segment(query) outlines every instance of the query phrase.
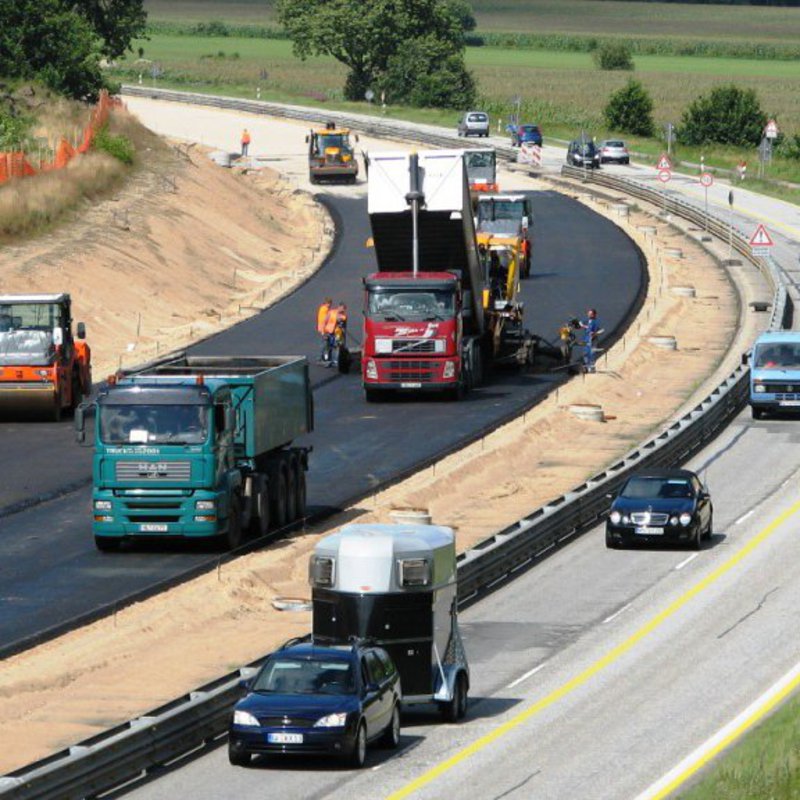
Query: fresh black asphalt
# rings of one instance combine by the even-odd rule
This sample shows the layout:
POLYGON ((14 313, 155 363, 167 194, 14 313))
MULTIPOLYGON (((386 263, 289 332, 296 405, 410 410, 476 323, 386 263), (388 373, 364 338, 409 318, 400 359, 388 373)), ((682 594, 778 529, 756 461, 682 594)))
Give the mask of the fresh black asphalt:
MULTIPOLYGON (((307 482, 311 511, 340 508, 353 498, 368 495, 374 486, 404 475, 534 403, 564 374, 501 372, 461 403, 444 402, 434 397, 419 401, 402 400, 366 405, 357 375, 338 376, 313 363, 311 376, 315 386, 316 430, 305 443, 314 445, 307 482)), ((196 568, 215 557, 209 549, 189 549, 184 546, 136 547, 117 554, 100 554, 95 550, 90 529, 91 492, 88 487, 0 519, 0 649, 49 629, 69 625, 71 621, 196 568)), ((527 327, 552 341, 560 324, 571 315, 583 316, 588 306, 597 306, 602 325, 609 335, 626 321, 641 295, 643 276, 638 250, 617 227, 574 201, 554 192, 533 192, 536 226, 532 277, 523 284, 527 327)), ((196 346, 194 353, 225 355, 264 354, 302 354, 315 363, 319 351, 314 322, 316 307, 325 295, 349 304, 350 332, 360 340, 361 278, 375 267, 372 252, 364 246, 369 233, 365 199, 327 198, 339 231, 335 248, 324 267, 297 290, 271 308, 196 346)), ((70 425, 30 421, 0 423, 3 444, 0 508, 89 479, 90 453, 74 445, 70 425)))

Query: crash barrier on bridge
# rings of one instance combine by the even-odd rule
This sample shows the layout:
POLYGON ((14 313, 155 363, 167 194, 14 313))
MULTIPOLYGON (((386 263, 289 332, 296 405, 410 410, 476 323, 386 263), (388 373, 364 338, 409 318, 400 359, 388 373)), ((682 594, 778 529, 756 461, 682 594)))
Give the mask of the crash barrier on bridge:
POLYGON ((15 178, 34 176, 42 172, 48 172, 66 167, 77 154, 83 154, 89 150, 97 133, 107 122, 111 107, 120 101, 110 97, 107 91, 103 90, 96 105, 91 112, 90 119, 83 131, 80 143, 74 146, 63 136, 53 150, 52 160, 40 161, 38 168, 32 165, 31 158, 23 152, 0 152, 0 184, 15 178))
MULTIPOLYGON (((560 544, 599 522, 609 505, 608 493, 613 493, 633 470, 644 468, 681 464, 714 437, 741 409, 747 397, 748 369, 741 365, 691 411, 598 475, 458 556, 458 587, 460 603, 466 603, 560 544)), ((0 778, 0 797, 30 800, 49 800, 90 797, 119 786, 200 747, 226 732, 233 704, 241 695, 241 683, 263 659, 229 674, 147 714, 0 778)), ((779 329, 791 323, 792 305, 779 269, 771 259, 752 259, 746 237, 733 230, 731 241, 738 253, 761 269, 774 289, 770 328, 779 329)), ((661 206, 663 194, 626 180, 598 176, 598 183, 661 206)), ((701 213, 689 204, 676 200, 670 205, 670 212, 702 225, 707 221, 701 213)), ((730 228, 724 223, 709 216, 708 229, 727 242, 730 228)), ((407 131, 395 130, 392 135, 414 139, 407 131)), ((583 177, 581 169, 574 177, 583 177)))

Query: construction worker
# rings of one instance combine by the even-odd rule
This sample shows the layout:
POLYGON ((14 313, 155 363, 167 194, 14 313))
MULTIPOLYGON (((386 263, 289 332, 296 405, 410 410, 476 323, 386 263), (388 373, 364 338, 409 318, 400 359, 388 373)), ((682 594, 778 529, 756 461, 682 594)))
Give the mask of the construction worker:
POLYGON ((346 333, 348 316, 347 315, 347 307, 345 303, 340 302, 336 309, 336 326, 334 332, 335 352, 335 356, 333 360, 337 367, 341 366, 342 359, 346 359, 346 333))
POLYGON ((338 308, 330 306, 327 312, 324 323, 323 328, 325 339, 325 350, 323 356, 323 361, 326 362, 326 367, 330 368, 334 366, 334 353, 336 346, 336 331, 338 323, 338 308))
POLYGON ((249 146, 251 141, 251 137, 249 132, 247 128, 245 128, 242 133, 241 138, 241 154, 243 157, 248 155, 249 146))
POLYGON ((587 312, 587 319, 579 324, 584 331, 584 339, 585 353, 583 361, 585 371, 592 373, 596 371, 595 366, 595 355, 594 348, 598 337, 601 331, 599 327, 596 309, 590 308, 587 312))
POLYGON ((320 361, 327 361, 326 357, 328 352, 327 345, 327 339, 325 331, 326 321, 332 306, 332 299, 328 297, 324 299, 322 303, 318 308, 316 322, 317 331, 322 341, 320 357, 320 361))

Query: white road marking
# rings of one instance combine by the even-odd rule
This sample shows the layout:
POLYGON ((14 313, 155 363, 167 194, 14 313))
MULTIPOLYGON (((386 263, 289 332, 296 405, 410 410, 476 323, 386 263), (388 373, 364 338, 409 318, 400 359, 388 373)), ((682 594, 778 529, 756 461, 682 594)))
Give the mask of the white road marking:
POLYGON ((639 795, 635 800, 657 800, 670 794, 726 747, 738 739, 790 693, 795 689, 800 681, 800 663, 798 663, 754 702, 660 779, 639 795))
POLYGON ((755 513, 755 509, 752 509, 737 519, 734 523, 738 525, 755 513))
POLYGON ((628 603, 616 612, 605 619, 604 619, 602 625, 610 622, 620 615, 629 608, 630 608, 632 604, 628 603))
POLYGON ((509 684, 505 687, 509 689, 513 688, 519 684, 539 671, 545 666, 547 662, 543 662, 543 663, 532 669, 520 677, 509 684))
POLYGON ((680 570, 700 555, 699 553, 694 553, 685 559, 677 565, 676 564, 675 571, 680 570))

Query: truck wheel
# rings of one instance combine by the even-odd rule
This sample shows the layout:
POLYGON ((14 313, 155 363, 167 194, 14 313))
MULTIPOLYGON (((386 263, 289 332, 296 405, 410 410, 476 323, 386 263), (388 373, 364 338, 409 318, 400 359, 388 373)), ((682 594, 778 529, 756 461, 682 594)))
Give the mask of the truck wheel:
POLYGON ((297 519, 297 498, 296 493, 297 479, 297 462, 294 457, 290 457, 287 461, 286 470, 286 520, 289 524, 297 519))
POLYGON ((296 490, 296 511, 297 519, 305 519, 307 502, 307 488, 305 471, 298 460, 297 465, 296 490))
POLYGON ((755 406, 751 407, 752 414, 752 418, 756 420, 764 419, 765 415, 765 411, 761 408, 755 406))
POLYGON ((241 501, 237 495, 233 495, 229 503, 228 516, 228 529, 225 537, 227 546, 230 550, 234 550, 241 546, 244 540, 241 522, 241 501))
POLYGON ((81 398, 82 391, 81 390, 81 381, 77 369, 72 373, 70 407, 70 412, 74 412, 75 408, 79 405, 81 398))
POLYGON ((271 493, 271 516, 274 528, 279 529, 283 528, 287 523, 287 484, 285 471, 281 465, 275 471, 270 481, 271 493))
POLYGON ((270 525, 270 505, 269 498, 268 485, 267 483, 261 491, 257 500, 258 512, 251 514, 251 519, 248 533, 255 537, 261 537, 267 535, 270 525))
POLYGON ((51 413, 51 420, 54 422, 60 422, 62 417, 62 408, 61 397, 60 393, 55 396, 54 400, 54 404, 51 413))
POLYGON ((365 387, 364 391, 365 393, 365 398, 366 402, 371 403, 381 402, 383 398, 383 394, 382 390, 369 388, 365 387))
POLYGON ((116 537, 98 536, 94 537, 96 548, 102 552, 114 552, 119 550, 122 540, 116 537))

